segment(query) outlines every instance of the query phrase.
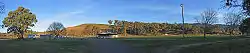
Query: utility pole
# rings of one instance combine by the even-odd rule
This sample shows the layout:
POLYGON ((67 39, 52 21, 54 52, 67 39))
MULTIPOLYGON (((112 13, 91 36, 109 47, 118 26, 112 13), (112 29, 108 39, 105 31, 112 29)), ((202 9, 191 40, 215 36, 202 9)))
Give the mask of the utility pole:
POLYGON ((183 38, 185 38, 184 33, 185 32, 184 25, 184 5, 183 4, 179 5, 181 6, 182 14, 182 34, 183 38))

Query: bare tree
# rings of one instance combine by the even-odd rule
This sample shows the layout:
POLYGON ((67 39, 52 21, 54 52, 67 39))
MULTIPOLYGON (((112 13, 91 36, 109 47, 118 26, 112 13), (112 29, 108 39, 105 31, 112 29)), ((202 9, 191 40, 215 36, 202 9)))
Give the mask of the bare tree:
POLYGON ((228 28, 229 30, 230 35, 232 35, 234 31, 238 31, 239 29, 238 30, 239 25, 243 19, 243 15, 239 13, 226 13, 223 18, 224 18, 224 20, 225 24, 229 26, 228 28))
POLYGON ((217 19, 218 17, 217 18, 218 14, 217 11, 216 11, 212 9, 207 9, 207 10, 201 13, 200 16, 201 17, 196 17, 195 19, 197 20, 195 21, 201 24, 202 24, 203 31, 204 37, 205 38, 206 38, 206 34, 208 31, 210 27, 208 26, 210 26, 218 21, 217 19))
POLYGON ((47 31, 54 35, 58 36, 58 35, 62 34, 62 33, 65 29, 65 28, 62 23, 58 22, 52 22, 54 23, 50 24, 49 29, 48 27, 47 31))

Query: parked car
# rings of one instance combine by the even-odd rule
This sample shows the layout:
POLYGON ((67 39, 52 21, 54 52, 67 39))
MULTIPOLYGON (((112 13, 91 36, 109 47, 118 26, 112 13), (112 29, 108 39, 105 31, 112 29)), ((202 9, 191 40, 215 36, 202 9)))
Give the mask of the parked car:
POLYGON ((33 39, 39 38, 39 35, 30 34, 29 33, 28 38, 33 39))
POLYGON ((53 38, 57 39, 64 38, 64 36, 56 36, 53 38))

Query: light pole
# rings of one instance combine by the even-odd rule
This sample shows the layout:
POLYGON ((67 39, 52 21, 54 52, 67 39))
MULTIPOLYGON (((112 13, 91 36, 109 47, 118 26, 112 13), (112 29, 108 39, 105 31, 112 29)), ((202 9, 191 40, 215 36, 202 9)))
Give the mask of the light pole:
POLYGON ((181 6, 182 12, 182 36, 185 37, 184 34, 185 29, 184 28, 184 5, 183 4, 179 5, 181 6))

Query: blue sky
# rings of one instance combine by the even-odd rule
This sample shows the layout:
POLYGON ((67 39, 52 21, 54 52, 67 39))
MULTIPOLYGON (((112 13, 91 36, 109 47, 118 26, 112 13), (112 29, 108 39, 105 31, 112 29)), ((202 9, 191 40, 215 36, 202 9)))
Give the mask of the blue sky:
MULTIPOLYGON (((186 22, 190 23, 195 22, 194 17, 199 16, 199 14, 203 11, 208 8, 213 8, 217 10, 217 9, 221 7, 220 4, 221 6, 220 0, 0 0, 3 1, 6 5, 6 12, 2 17, 1 15, 0 21, 2 21, 9 11, 15 10, 18 6, 22 6, 31 10, 31 12, 35 13, 37 17, 38 21, 36 24, 36 26, 32 28, 35 31, 43 31, 47 29, 49 25, 53 22, 59 22, 63 23, 65 27, 75 26, 80 24, 89 23, 99 23, 106 24, 108 20, 115 20, 113 19, 120 20, 134 21, 151 22, 159 22, 180 23, 181 21, 181 11, 180 5, 181 3, 185 5, 185 22, 186 22)), ((1 29, 0 31, 5 31, 5 29, 1 29)))

